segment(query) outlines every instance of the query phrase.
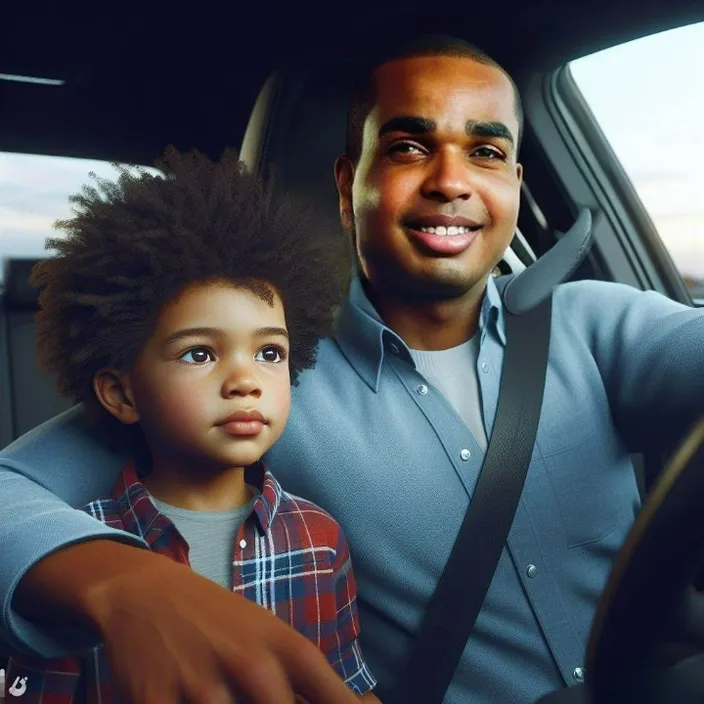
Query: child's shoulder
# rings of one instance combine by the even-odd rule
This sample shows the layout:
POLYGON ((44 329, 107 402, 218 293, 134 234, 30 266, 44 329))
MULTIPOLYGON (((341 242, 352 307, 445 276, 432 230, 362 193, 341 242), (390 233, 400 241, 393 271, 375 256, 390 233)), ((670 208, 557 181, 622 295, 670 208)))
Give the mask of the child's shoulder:
POLYGON ((277 513, 280 516, 292 516, 297 519, 303 517, 305 521, 313 523, 323 526, 329 526, 341 530, 339 525, 332 515, 320 506, 309 500, 286 491, 282 489, 280 502, 277 513))
POLYGON ((331 514, 313 502, 297 495, 281 490, 280 501, 276 515, 277 520, 288 527, 293 526, 308 532, 312 541, 319 544, 324 544, 336 550, 340 549, 346 541, 341 527, 331 514))

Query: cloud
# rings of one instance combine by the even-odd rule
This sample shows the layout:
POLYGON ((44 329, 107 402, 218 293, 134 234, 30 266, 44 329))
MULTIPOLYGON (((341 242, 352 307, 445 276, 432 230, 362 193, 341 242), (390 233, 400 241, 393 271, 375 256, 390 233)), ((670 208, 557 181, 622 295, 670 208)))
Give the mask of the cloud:
MULTIPOLYGON (((81 159, 8 153, 0 153, 0 257, 40 257, 45 255, 44 244, 47 237, 62 236, 52 226, 56 220, 70 217, 72 207, 67 197, 80 191, 83 185, 93 183, 88 173, 93 172, 98 176, 112 180, 117 178, 118 172, 109 162, 81 159)), ((155 168, 146 168, 150 173, 159 174, 155 168)))

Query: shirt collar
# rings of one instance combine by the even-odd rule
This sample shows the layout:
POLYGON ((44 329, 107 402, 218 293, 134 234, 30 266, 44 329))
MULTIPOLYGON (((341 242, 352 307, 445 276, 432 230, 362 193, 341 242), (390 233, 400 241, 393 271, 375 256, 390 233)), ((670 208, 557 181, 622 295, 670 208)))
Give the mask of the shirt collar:
MULTIPOLYGON (((113 487, 112 498, 116 504, 126 530, 140 536, 151 546, 155 539, 161 535, 165 527, 164 521, 170 522, 156 507, 152 501, 149 493, 142 483, 134 460, 130 459, 125 464, 113 487)), ((262 463, 258 463, 245 469, 245 478, 248 484, 255 487, 258 492, 250 519, 256 522, 261 531, 267 532, 276 515, 282 499, 282 489, 278 482, 262 463)))
MULTIPOLYGON (((386 354, 391 354, 403 359, 415 367, 407 345, 396 333, 385 325, 364 291, 360 277, 356 276, 352 281, 348 298, 341 313, 336 340, 342 352, 359 375, 373 391, 378 392, 383 361, 386 354)), ((492 277, 489 277, 480 313, 479 326, 482 344, 488 331, 495 330, 502 344, 505 345, 504 312, 500 294, 492 277)))

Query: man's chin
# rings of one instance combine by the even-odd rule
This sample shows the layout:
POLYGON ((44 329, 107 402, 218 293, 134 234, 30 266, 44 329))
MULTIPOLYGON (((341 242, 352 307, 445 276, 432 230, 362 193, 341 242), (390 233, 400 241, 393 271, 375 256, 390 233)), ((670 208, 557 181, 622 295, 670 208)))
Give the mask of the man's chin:
POLYGON ((408 277, 409 288, 412 295, 421 299, 450 300, 465 297, 478 289, 484 290, 489 274, 485 273, 473 273, 465 269, 461 270, 450 270, 446 267, 442 267, 443 270, 422 271, 408 277))
POLYGON ((373 298, 375 291, 396 298, 403 298, 406 302, 416 301, 421 302, 450 300, 464 297, 478 290, 483 291, 492 268, 488 270, 474 262, 462 262, 457 259, 423 257, 421 261, 410 261, 402 268, 396 260, 377 261, 371 266, 365 267, 370 277, 365 287, 372 286, 369 292, 373 298))

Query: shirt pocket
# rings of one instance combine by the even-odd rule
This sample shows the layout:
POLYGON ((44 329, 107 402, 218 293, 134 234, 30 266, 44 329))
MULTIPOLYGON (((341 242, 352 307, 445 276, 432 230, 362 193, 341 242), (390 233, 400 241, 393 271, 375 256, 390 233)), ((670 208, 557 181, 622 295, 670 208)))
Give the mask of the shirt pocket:
POLYGON ((622 517, 622 503, 614 490, 618 484, 611 479, 612 472, 620 471, 604 448, 603 439, 586 414, 577 412, 570 427, 564 425, 561 437, 552 433, 548 439, 542 438, 538 445, 549 481, 552 487, 559 512, 565 531, 568 549, 602 540, 619 525, 622 517))

